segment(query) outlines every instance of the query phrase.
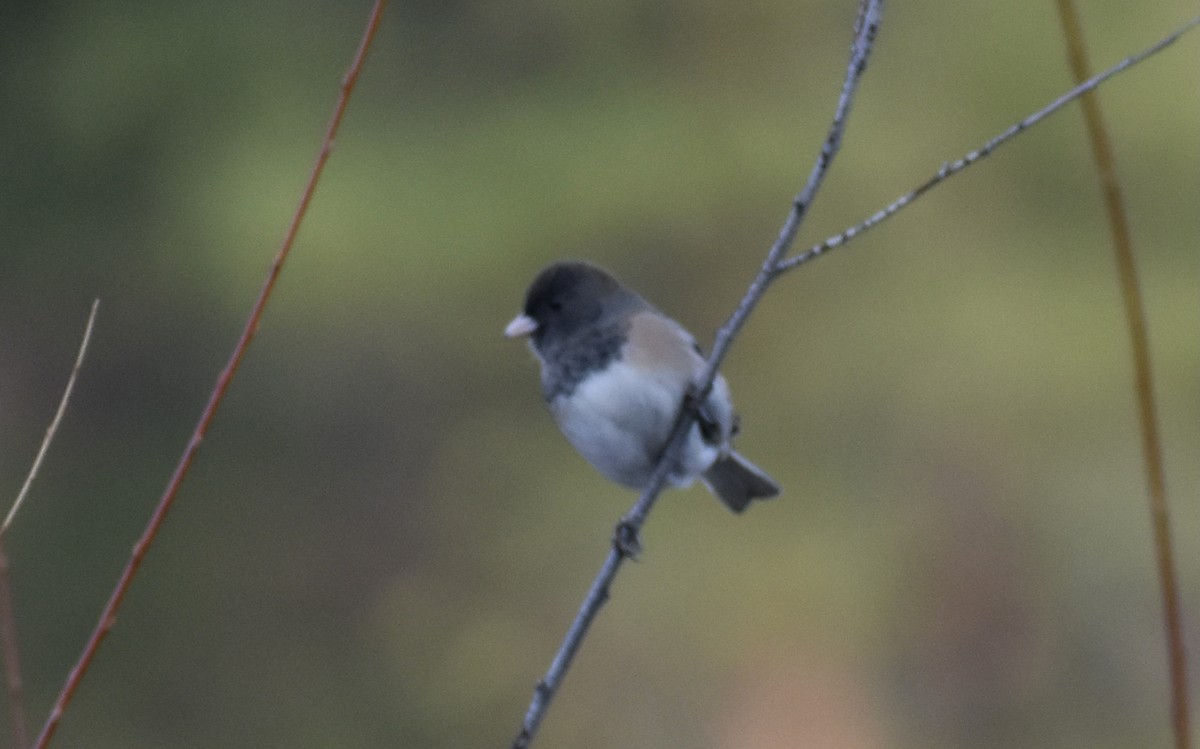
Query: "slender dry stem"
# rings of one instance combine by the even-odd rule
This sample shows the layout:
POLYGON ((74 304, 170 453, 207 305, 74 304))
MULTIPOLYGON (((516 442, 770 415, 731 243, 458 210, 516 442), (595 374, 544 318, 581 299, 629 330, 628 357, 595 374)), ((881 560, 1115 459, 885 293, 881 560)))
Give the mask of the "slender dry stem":
POLYGON ((17 512, 24 502, 65 413, 90 341, 100 299, 95 299, 92 304, 78 352, 55 414, 46 432, 25 480, 0 529, 0 649, 3 653, 5 668, 5 681, 10 709, 11 730, 15 749, 25 749, 28 745, 28 730, 14 605, 9 561, 2 540, 17 512))
MULTIPOLYGON (((1163 608, 1171 695, 1171 715, 1176 749, 1187 749, 1191 746, 1186 652, 1166 493, 1165 474, 1158 430, 1147 328, 1134 259, 1133 245, 1111 144, 1097 97, 1089 92, 1080 101, 1110 225, 1119 279, 1130 337, 1130 344, 1135 373, 1134 393, 1138 408, 1142 446, 1163 608)), ((1089 67, 1080 20, 1071 0, 1057 0, 1072 74, 1076 81, 1087 80, 1089 67)))
POLYGON ((385 0, 376 0, 352 63, 342 82, 340 94, 324 136, 320 150, 293 216, 258 297, 231 355, 215 386, 176 468, 131 555, 89 640, 58 695, 35 746, 42 749, 49 744, 64 713, 103 641, 113 626, 116 613, 175 499, 181 485, 191 466, 202 441, 257 330, 263 313, 284 263, 289 254, 326 162, 332 150, 335 137, 382 16, 385 0))
POLYGON ((15 618, 9 561, 2 540, 0 540, 0 648, 2 648, 5 666, 5 683, 8 696, 14 749, 25 749, 28 745, 28 729, 23 680, 21 674, 19 649, 15 618))
POLYGON ((95 299, 92 305, 78 353, 56 412, 48 428, 28 474, 14 502, 0 527, 0 539, 7 532, 17 512, 22 505, 36 476, 66 410, 90 340, 100 299, 95 299))
POLYGON ((719 366, 740 329, 777 274, 777 263, 786 253, 840 146, 852 100, 872 48, 882 15, 883 0, 861 0, 850 61, 834 118, 821 151, 801 192, 794 199, 787 218, 758 275, 732 316, 719 332, 703 376, 680 410, 675 426, 651 479, 635 504, 617 526, 613 545, 592 584, 547 673, 536 687, 520 731, 512 743, 513 749, 522 749, 531 743, 584 638, 609 595, 610 587, 623 562, 639 549, 638 534, 665 483, 670 467, 675 464, 696 415, 694 406, 711 387, 719 366))

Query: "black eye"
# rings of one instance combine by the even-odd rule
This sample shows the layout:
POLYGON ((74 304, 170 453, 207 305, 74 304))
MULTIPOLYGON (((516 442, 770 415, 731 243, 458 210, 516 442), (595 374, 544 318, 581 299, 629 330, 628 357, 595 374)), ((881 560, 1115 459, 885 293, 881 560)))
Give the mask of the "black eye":
POLYGON ((553 300, 549 303, 549 307, 552 311, 557 312, 561 311, 563 306, 562 302, 559 300, 553 300))

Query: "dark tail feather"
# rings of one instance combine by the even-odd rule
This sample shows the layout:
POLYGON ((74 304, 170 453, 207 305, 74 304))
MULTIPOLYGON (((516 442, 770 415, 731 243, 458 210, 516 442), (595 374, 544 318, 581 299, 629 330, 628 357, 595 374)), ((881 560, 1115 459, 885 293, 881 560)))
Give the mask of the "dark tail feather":
POLYGON ((753 499, 765 499, 778 495, 781 490, 778 484, 769 476, 735 451, 717 460, 701 477, 710 491, 715 495, 734 513, 741 513, 753 499))

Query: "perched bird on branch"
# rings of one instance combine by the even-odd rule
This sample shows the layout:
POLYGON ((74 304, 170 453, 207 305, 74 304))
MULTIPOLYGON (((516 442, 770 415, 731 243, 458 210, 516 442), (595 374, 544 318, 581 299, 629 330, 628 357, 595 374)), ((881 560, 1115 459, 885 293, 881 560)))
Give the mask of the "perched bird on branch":
MULTIPOLYGON (((574 261, 554 263, 540 272, 527 291, 523 311, 504 330, 508 337, 527 337, 540 363, 543 395, 567 440, 604 476, 622 485, 640 489, 650 481, 687 395, 707 365, 692 335, 598 266, 574 261)), ((697 477, 733 512, 742 512, 753 499, 775 497, 781 489, 773 479, 732 449, 731 440, 738 428, 727 383, 718 375, 705 399, 697 407, 697 421, 690 429, 680 460, 671 469, 668 480, 676 486, 689 486, 697 477)))

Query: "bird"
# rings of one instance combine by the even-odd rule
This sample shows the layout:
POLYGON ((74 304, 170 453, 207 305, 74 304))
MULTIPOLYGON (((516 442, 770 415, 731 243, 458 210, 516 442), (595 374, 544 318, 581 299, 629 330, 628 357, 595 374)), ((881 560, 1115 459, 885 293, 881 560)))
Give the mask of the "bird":
MULTIPOLYGON (((641 490, 649 482, 670 437, 683 402, 707 364, 692 334, 601 267, 584 261, 567 260, 553 263, 539 272, 526 291, 522 310, 503 331, 508 338, 526 338, 541 367, 541 392, 566 440, 602 475, 619 484, 641 490)), ((778 496, 780 484, 731 447, 738 425, 727 382, 718 374, 703 402, 698 404, 696 423, 691 426, 680 458, 670 470, 667 480, 676 487, 690 486, 697 478, 731 511, 741 514, 753 500, 778 496)))

